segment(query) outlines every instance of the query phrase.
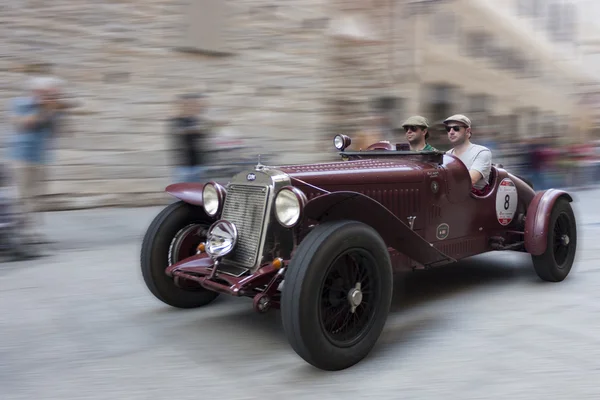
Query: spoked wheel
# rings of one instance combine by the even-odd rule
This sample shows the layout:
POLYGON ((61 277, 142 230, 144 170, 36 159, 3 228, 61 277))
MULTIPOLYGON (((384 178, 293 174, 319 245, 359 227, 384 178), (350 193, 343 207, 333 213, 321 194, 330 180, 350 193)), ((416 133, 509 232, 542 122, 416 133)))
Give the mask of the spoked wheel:
POLYGON ((392 296, 393 279, 390 258, 387 247, 377 232, 367 225, 353 221, 336 221, 322 224, 312 230, 300 244, 286 272, 282 293, 281 310, 283 327, 291 346, 304 360, 320 369, 329 370, 339 370, 352 366, 364 358, 371 350, 379 338, 387 319, 392 296))
POLYGON ((374 271, 376 262, 372 255, 361 249, 350 249, 341 255, 330 267, 325 277, 321 290, 319 314, 321 328, 330 342, 337 347, 348 347, 360 341, 374 321, 374 307, 377 302, 381 285, 377 275, 374 271))
POLYGON ((205 240, 206 232, 211 222, 200 208, 181 202, 176 202, 166 207, 153 221, 147 231, 142 245, 141 258, 141 267, 144 280, 148 288, 158 299, 171 306, 181 308, 191 308, 203 306, 211 302, 217 297, 218 293, 207 290, 193 283, 186 284, 183 280, 178 287, 172 278, 166 275, 165 270, 168 266, 180 261, 195 254, 198 244, 205 240))
POLYGON ((556 221, 553 234, 554 234, 554 241, 553 245, 554 258, 559 269, 563 269, 568 259, 569 251, 571 248, 571 237, 573 233, 570 228, 568 215, 563 211, 558 217, 556 221))
POLYGON ((553 282, 558 282, 564 280, 571 270, 575 257, 577 242, 577 230, 575 218, 570 203, 565 199, 561 198, 557 200, 550 216, 549 227, 546 250, 541 256, 532 256, 534 267, 537 274, 542 280, 553 282))
POLYGON ((198 245, 206 240, 209 225, 202 223, 194 223, 188 225, 176 233, 169 246, 168 265, 172 265, 184 259, 195 255, 198 245))

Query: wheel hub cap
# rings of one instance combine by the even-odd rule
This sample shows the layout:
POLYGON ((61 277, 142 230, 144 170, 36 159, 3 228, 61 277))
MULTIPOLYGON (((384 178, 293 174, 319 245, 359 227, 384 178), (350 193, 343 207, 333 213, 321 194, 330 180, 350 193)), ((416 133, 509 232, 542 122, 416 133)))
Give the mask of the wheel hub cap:
POLYGON ((570 241, 570 239, 568 235, 565 234, 561 236, 561 244, 565 246, 569 245, 570 241))
POLYGON ((361 284, 362 283, 358 282, 355 287, 350 290, 348 294, 348 300, 351 306, 351 311, 354 313, 357 307, 362 303, 363 295, 361 289, 361 284))

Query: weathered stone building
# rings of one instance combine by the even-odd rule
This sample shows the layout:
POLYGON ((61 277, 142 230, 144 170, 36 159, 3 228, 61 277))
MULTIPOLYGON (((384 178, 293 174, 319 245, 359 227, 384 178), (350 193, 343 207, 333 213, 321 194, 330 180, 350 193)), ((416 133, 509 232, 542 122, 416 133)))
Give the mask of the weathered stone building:
MULTIPOLYGON (((22 92, 26 71, 46 64, 51 71, 69 82, 69 92, 85 104, 69 120, 70 137, 60 142, 56 162, 51 171, 51 191, 57 199, 75 195, 84 203, 119 204, 163 198, 161 191, 168 182, 168 144, 164 120, 169 114, 174 95, 187 90, 202 90, 211 95, 212 106, 231 119, 230 123, 247 138, 273 139, 271 151, 289 148, 293 159, 311 159, 320 149, 319 144, 325 130, 324 120, 317 118, 323 111, 323 97, 327 95, 325 61, 326 45, 322 39, 323 19, 326 15, 322 1, 287 1, 276 6, 273 1, 226 1, 227 16, 222 20, 211 23, 209 9, 218 10, 222 1, 205 1, 206 15, 182 1, 108 1, 86 2, 57 0, 52 2, 44 1, 0 2, 2 96, 4 101, 22 92), (222 35, 228 54, 182 52, 183 38, 187 30, 196 23, 191 16, 203 21, 204 42, 218 40, 209 36, 222 35)), ((7 123, 8 109, 3 107, 4 132, 10 128, 7 123)))
MULTIPOLYGON (((143 0, 103 1, 87 2, 67 0, 13 2, 0 0, 0 79, 4 104, 12 97, 22 93, 24 78, 36 68, 47 68, 69 82, 68 92, 84 103, 69 119, 68 136, 61 141, 50 174, 52 207, 68 207, 161 202, 168 198, 161 192, 169 180, 169 144, 165 126, 174 95, 183 91, 200 90, 209 94, 212 107, 241 135, 262 146, 261 152, 273 153, 273 162, 298 162, 330 159, 336 155, 330 150, 332 133, 358 128, 357 122, 375 101, 390 105, 388 110, 396 120, 418 112, 435 121, 457 110, 495 116, 519 133, 546 112, 565 125, 574 112, 572 94, 581 77, 575 65, 557 63, 550 41, 508 23, 511 17, 504 15, 499 18, 484 0, 427 1, 383 0, 143 0), (493 40, 480 42, 482 25, 493 40)), ((3 134, 9 131, 7 107, 2 108, 3 134)), ((507 8, 504 0, 493 4, 507 8)))

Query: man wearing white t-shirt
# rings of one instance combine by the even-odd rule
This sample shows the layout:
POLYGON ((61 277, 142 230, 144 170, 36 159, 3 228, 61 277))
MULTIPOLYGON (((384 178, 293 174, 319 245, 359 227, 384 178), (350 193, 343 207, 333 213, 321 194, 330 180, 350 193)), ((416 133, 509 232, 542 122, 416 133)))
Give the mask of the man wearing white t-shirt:
POLYGON ((492 163, 492 155, 490 150, 483 146, 474 144, 470 142, 471 132, 471 120, 462 114, 457 114, 448 118, 443 122, 448 133, 448 138, 454 147, 446 153, 457 156, 465 165, 469 171, 473 188, 481 190, 489 183, 489 179, 492 163))

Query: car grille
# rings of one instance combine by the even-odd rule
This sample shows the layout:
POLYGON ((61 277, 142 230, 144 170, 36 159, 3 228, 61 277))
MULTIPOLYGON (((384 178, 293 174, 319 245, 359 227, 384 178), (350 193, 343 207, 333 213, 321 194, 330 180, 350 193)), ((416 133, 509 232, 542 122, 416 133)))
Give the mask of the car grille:
POLYGON ((225 257, 225 260, 251 269, 255 264, 259 255, 261 237, 263 225, 265 217, 265 210, 267 202, 268 190, 267 186, 231 185, 228 189, 222 215, 222 218, 231 222, 236 226, 238 234, 237 244, 234 249, 229 255, 225 257))

